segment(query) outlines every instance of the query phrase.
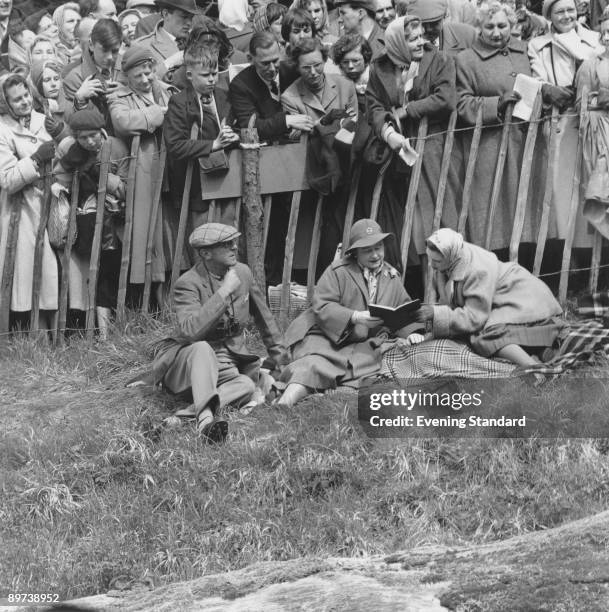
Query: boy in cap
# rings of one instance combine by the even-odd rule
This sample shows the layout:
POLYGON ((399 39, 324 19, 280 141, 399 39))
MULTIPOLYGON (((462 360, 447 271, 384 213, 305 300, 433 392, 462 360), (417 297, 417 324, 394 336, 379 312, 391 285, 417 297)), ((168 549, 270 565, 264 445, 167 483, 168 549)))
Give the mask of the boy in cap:
POLYGON ((248 266, 237 261, 237 238, 241 235, 234 227, 218 223, 207 223, 196 228, 189 238, 189 243, 197 253, 199 261, 177 280, 174 292, 174 305, 177 318, 177 328, 174 336, 160 342, 154 364, 155 378, 173 393, 183 393, 191 390, 194 402, 192 414, 197 417, 197 430, 211 442, 223 442, 228 430, 227 422, 216 417, 219 409, 229 404, 242 404, 248 402, 254 391, 259 372, 260 359, 247 349, 243 330, 253 314, 271 358, 278 367, 287 363, 287 355, 278 329, 261 292, 254 283, 252 273, 248 266))

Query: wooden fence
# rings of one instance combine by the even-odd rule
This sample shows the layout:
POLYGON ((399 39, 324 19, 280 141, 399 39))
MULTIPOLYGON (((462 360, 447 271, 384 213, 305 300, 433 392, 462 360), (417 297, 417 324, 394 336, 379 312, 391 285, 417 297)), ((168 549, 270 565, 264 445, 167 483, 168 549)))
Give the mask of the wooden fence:
MULTIPOLYGON (((286 325, 290 312, 290 287, 302 194, 309 189, 305 171, 306 142, 258 147, 253 139, 259 173, 252 179, 260 184, 243 186, 253 177, 244 177, 243 166, 244 151, 238 149, 229 151, 229 171, 218 175, 200 173, 203 199, 210 201, 207 221, 225 219, 225 207, 232 207, 234 225, 239 226, 242 210, 252 204, 242 199, 245 192, 250 200, 258 192, 262 204, 262 224, 258 256, 262 258, 267 246, 274 194, 292 192, 289 220, 286 235, 279 319, 286 325)), ((535 146, 541 132, 539 124, 546 121, 548 163, 543 200, 539 205, 540 218, 533 272, 539 276, 548 234, 555 164, 557 155, 556 132, 559 115, 555 108, 549 116, 542 117, 541 99, 538 95, 527 131, 509 249, 509 259, 516 261, 525 221, 535 146)), ((107 177, 110 160, 110 147, 104 146, 101 153, 96 219, 88 276, 87 336, 91 339, 95 330, 95 308, 107 177)), ((124 321, 132 242, 136 169, 140 138, 136 135, 131 142, 130 163, 126 184, 125 220, 117 306, 117 321, 124 321)), ((59 304, 54 335, 58 342, 63 342, 68 306, 68 266, 75 237, 79 179, 76 172, 73 178, 67 241, 64 248, 57 252, 60 268, 59 304)), ((403 226, 400 241, 402 268, 406 269, 428 128, 427 119, 420 121, 415 147, 419 156, 413 167, 405 199, 403 226)), ((147 238, 142 311, 148 311, 151 289, 153 239, 161 202, 167 155, 163 142, 153 162, 152 204, 147 238)), ((7 247, 0 285, 0 332, 7 338, 14 261, 20 211, 19 202, 15 199, 9 218, 7 247)), ((37 330, 42 266, 42 245, 50 208, 52 175, 48 166, 45 171, 43 203, 34 257, 34 276, 31 321, 31 330, 37 330)), ((517 129, 512 121, 512 108, 508 108, 502 130, 488 213, 485 242, 482 246, 489 247, 499 198, 507 151, 510 129, 517 129)), ((482 110, 480 106, 473 131, 462 189, 462 197, 457 230, 465 233, 482 131, 482 110)), ((455 111, 448 119, 433 218, 433 230, 440 227, 457 129, 457 115, 455 111)), ((171 270, 171 287, 179 276, 188 222, 190 192, 193 173, 200 170, 196 160, 188 164, 171 270)), ((322 220, 327 198, 318 195, 315 206, 312 239, 308 258, 307 293, 310 300, 313 290, 320 246, 323 239, 322 220)), ((564 303, 567 294, 576 215, 582 201, 576 198, 569 214, 568 233, 564 242, 558 297, 564 303)), ((362 166, 355 162, 352 170, 344 222, 343 245, 347 245, 349 229, 354 219, 362 166)), ((588 287, 591 292, 597 289, 603 237, 595 231, 588 287)), ((370 205, 370 217, 377 219, 387 163, 377 169, 370 205)), ((583 162, 582 140, 580 133, 578 153, 579 170, 583 162)), ((430 300, 431 288, 428 272, 424 299, 430 300)), ((581 104, 582 114, 588 108, 588 96, 585 91, 581 104)), ((195 125, 191 137, 197 137, 195 125)))

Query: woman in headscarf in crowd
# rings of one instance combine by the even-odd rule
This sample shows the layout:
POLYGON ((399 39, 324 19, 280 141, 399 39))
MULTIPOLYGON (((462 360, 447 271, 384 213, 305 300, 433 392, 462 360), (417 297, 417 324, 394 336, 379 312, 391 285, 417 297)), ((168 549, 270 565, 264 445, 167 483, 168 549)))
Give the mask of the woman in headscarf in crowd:
MULTIPOLYGON (((0 274, 6 274, 5 263, 7 252, 9 221, 12 208, 18 205, 20 212, 12 281, 12 295, 10 304, 1 304, 2 309, 9 309, 18 315, 19 323, 27 325, 28 314, 32 307, 32 294, 35 245, 43 202, 42 180, 45 165, 53 159, 55 149, 51 137, 44 128, 45 116, 33 110, 32 97, 26 80, 21 75, 9 74, 0 78, 0 274)), ((40 296, 40 326, 50 328, 52 311, 58 308, 58 275, 57 262, 45 230, 44 234, 40 296)))
POLYGON ((292 322, 284 336, 285 343, 292 351, 293 361, 284 368, 281 379, 287 386, 278 403, 285 406, 290 406, 312 393, 343 386, 357 389, 362 378, 374 375, 380 370, 383 351, 398 337, 408 344, 416 344, 423 340, 421 324, 411 323, 399 329, 388 329, 382 319, 370 315, 369 305, 374 303, 394 308, 410 300, 397 271, 385 261, 385 242, 392 234, 382 232, 380 225, 371 219, 362 219, 354 224, 350 230, 348 247, 346 256, 328 266, 316 285, 311 307, 292 322))
POLYGON ((277 3, 272 2, 263 6, 259 7, 255 12, 252 20, 253 26, 255 32, 268 31, 272 33, 279 44, 282 56, 281 59, 285 59, 286 55, 285 48, 285 42, 282 36, 281 31, 284 17, 287 11, 286 7, 277 3))
MULTIPOLYGON (((410 169, 398 155, 403 149, 410 149, 409 138, 416 136, 419 122, 427 116, 429 138, 425 144, 422 173, 417 195, 411 242, 419 255, 425 254, 425 237, 431 233, 440 166, 444 144, 444 135, 438 133, 446 130, 448 117, 455 107, 455 79, 454 62, 447 59, 433 47, 424 43, 422 24, 417 17, 400 17, 389 24, 385 32, 386 51, 372 62, 367 92, 368 118, 376 137, 377 152, 371 151, 365 156, 367 160, 386 163, 387 157, 392 157, 384 179, 379 211, 380 224, 391 228, 401 237, 410 169)), ((456 210, 448 200, 443 209, 442 224, 456 227, 456 210)), ((388 259, 396 265, 403 264, 397 243, 388 251, 388 259)))
POLYGON ((135 35, 137 24, 142 17, 141 13, 136 9, 128 9, 121 12, 118 16, 118 22, 122 32, 124 50, 132 44, 136 37, 135 35))
POLYGON ((485 357, 500 357, 521 367, 538 363, 531 355, 544 359, 543 351, 554 346, 564 325, 561 308, 546 284, 515 262, 501 263, 493 253, 473 244, 464 241, 460 233, 444 227, 427 238, 427 253, 433 269, 437 305, 422 305, 416 318, 419 322, 428 324, 434 338, 466 339, 475 352, 485 357))
MULTIPOLYGON (((559 238, 563 239, 567 236, 569 212, 573 204, 580 201, 577 172, 578 115, 575 106, 575 74, 582 62, 602 53, 598 32, 591 31, 578 24, 575 0, 543 0, 543 16, 551 22, 551 31, 543 36, 533 38, 529 43, 528 51, 533 75, 543 82, 542 92, 544 103, 558 107, 561 113, 555 136, 557 142, 558 152, 554 166, 553 197, 553 210, 559 238)), ((578 248, 591 247, 592 241, 580 206, 577 216, 573 247, 578 248)))
POLYGON ((325 47, 329 49, 336 41, 339 36, 338 26, 335 23, 333 28, 331 28, 326 0, 294 0, 290 8, 293 9, 302 9, 307 11, 312 15, 316 30, 316 35, 325 47))
POLYGON ((28 53, 30 65, 34 62, 39 61, 54 60, 59 61, 55 51, 55 45, 49 37, 45 35, 37 35, 34 39, 28 53))
POLYGON ((583 214, 605 238, 609 238, 609 156, 609 8, 603 12, 600 23, 601 41, 605 49, 603 55, 584 61, 577 73, 576 82, 578 112, 581 107, 584 92, 589 93, 587 111, 583 116, 583 124, 579 127, 582 131, 584 167, 583 185, 585 189, 583 214))
MULTIPOLYGON (((224 31, 216 21, 204 15, 194 15, 191 31, 186 41, 185 48, 207 43, 218 48, 218 82, 217 86, 228 91, 229 75, 230 66, 244 66, 249 62, 245 53, 234 48, 224 31)), ((168 72, 164 75, 163 80, 181 90, 185 88, 188 82, 184 62, 184 51, 180 51, 164 61, 168 72)))
POLYGON ((64 116, 69 107, 63 92, 61 75, 62 67, 56 60, 42 60, 33 62, 29 76, 33 89, 34 109, 45 115, 45 128, 57 143, 69 133, 69 129, 64 121, 64 116))
MULTIPOLYGON (((477 14, 479 34, 472 47, 456 56, 458 111, 461 125, 474 127, 479 107, 482 108, 482 130, 468 209, 467 223, 469 240, 475 244, 485 245, 489 222, 489 204, 492 194, 502 135, 502 123, 509 105, 514 103, 520 98, 513 90, 516 74, 531 75, 525 43, 512 37, 511 31, 516 19, 515 12, 508 6, 495 1, 480 7, 477 14)), ((492 226, 490 250, 506 249, 510 243, 515 213, 527 124, 523 122, 509 129, 505 162, 500 190, 492 226)), ((539 153, 534 158, 539 170, 532 175, 537 178, 530 187, 523 234, 520 242, 533 243, 537 236, 539 205, 543 196, 543 154, 539 153)), ((461 156, 457 167, 459 178, 451 192, 460 200, 473 133, 472 129, 461 133, 456 151, 461 156)))
MULTIPOLYGON (((156 160, 159 158, 162 127, 171 91, 169 86, 155 78, 154 58, 148 49, 133 45, 124 54, 120 65, 128 83, 120 87, 109 99, 109 110, 116 137, 122 138, 128 145, 134 135, 140 135, 140 146, 137 156, 131 253, 130 283, 142 285, 145 280, 146 248, 149 231, 154 232, 152 260, 152 282, 157 284, 157 304, 162 304, 161 293, 166 271, 171 269, 171 252, 163 253, 163 236, 166 216, 173 212, 171 206, 160 206, 155 226, 151 227, 151 211, 153 196, 153 184, 156 179, 162 179, 156 160)), ((170 246, 173 241, 168 239, 170 246)), ((171 232, 164 232, 169 236, 171 232)))
POLYGON ((75 59, 75 51, 78 47, 78 43, 75 37, 75 31, 81 18, 79 5, 75 2, 68 2, 57 7, 53 13, 53 21, 56 25, 58 30, 57 34, 58 38, 58 42, 55 47, 57 56, 62 63, 66 65, 75 59))

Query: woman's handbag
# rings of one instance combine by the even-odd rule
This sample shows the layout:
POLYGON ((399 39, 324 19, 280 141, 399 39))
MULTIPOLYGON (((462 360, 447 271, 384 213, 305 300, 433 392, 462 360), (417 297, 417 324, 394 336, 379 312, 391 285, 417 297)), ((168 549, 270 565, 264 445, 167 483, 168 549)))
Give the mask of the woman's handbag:
POLYGON ((60 186, 57 190, 53 184, 52 191, 52 196, 47 227, 48 236, 51 246, 57 249, 63 249, 67 240, 69 218, 70 212, 70 204, 67 194, 67 190, 60 186))
POLYGON ((201 172, 205 174, 213 173, 217 172, 228 171, 229 167, 229 160, 224 150, 210 152, 209 155, 198 158, 201 172))

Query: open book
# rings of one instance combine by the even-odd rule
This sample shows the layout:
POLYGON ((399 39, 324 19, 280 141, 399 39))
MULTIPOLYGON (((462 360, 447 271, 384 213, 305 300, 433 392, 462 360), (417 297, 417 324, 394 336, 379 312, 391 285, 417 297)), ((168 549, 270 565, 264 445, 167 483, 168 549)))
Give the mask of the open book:
POLYGON ((399 329, 410 323, 414 322, 414 313, 419 310, 421 303, 419 299, 415 299, 404 303, 396 307, 391 307, 374 304, 369 304, 368 309, 371 315, 377 317, 382 318, 385 324, 391 329, 399 329))

